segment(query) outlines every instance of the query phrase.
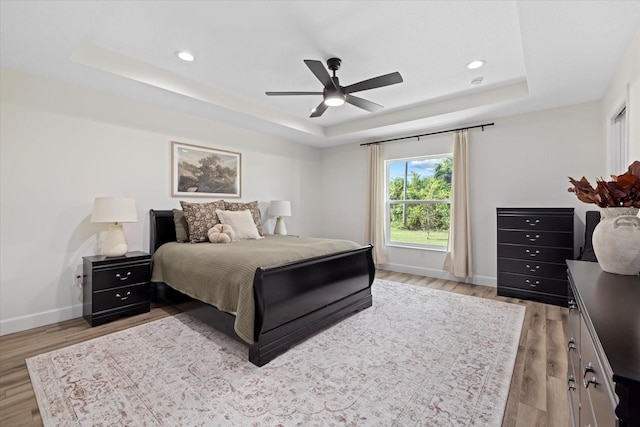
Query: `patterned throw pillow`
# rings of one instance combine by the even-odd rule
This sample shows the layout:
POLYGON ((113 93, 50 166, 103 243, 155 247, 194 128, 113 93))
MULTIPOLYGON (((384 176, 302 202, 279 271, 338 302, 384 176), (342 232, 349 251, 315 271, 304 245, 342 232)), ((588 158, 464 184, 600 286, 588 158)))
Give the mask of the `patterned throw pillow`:
POLYGON ((264 235, 263 234, 261 220, 261 216, 257 201, 247 202, 248 203, 238 202, 230 202, 224 201, 224 210, 233 211, 237 211, 250 210, 254 222, 258 230, 260 236, 264 235))
POLYGON ((180 203, 184 212, 184 216, 188 225, 189 236, 191 243, 207 242, 208 238, 207 234, 208 230, 220 222, 215 209, 224 209, 224 202, 220 200, 215 202, 205 203, 192 203, 180 201, 180 203))

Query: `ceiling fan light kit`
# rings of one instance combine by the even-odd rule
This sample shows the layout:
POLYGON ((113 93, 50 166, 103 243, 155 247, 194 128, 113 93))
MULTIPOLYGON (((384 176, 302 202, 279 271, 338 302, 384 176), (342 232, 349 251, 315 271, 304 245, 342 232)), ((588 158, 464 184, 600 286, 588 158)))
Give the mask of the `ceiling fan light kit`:
POLYGON ((351 93, 387 86, 403 82, 401 75, 397 72, 376 77, 347 86, 341 86, 338 77, 335 75, 341 64, 340 58, 331 58, 327 60, 327 68, 333 72, 333 76, 329 75, 322 62, 314 60, 304 60, 304 62, 324 87, 322 92, 265 92, 267 96, 313 95, 323 95, 323 100, 312 112, 311 117, 318 117, 322 115, 329 106, 342 106, 345 102, 370 112, 375 112, 381 110, 382 106, 373 102, 351 95, 351 93))
POLYGON ((335 93, 327 94, 324 95, 324 104, 328 106, 339 106, 344 104, 345 102, 346 96, 343 94, 336 92, 335 93))

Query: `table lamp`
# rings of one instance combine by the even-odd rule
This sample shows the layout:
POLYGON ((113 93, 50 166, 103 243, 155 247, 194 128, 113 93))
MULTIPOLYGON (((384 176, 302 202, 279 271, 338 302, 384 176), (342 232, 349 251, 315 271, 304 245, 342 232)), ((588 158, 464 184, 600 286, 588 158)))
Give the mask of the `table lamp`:
POLYGON ((289 201, 285 201, 271 200, 269 207, 269 215, 277 217, 276 224, 274 230, 274 234, 287 235, 286 227, 285 226, 283 217, 291 216, 291 205, 289 201))
POLYGON ((121 223, 126 222, 138 222, 135 200, 133 198, 115 197, 97 197, 94 201, 93 209, 91 219, 91 223, 112 223, 109 228, 103 244, 103 255, 109 257, 113 257, 125 255, 128 250, 128 244, 121 223))

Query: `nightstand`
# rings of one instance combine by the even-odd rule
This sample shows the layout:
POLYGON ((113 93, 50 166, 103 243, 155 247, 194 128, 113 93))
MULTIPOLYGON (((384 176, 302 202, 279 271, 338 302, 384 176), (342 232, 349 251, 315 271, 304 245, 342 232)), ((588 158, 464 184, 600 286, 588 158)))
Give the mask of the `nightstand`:
POLYGON ((107 257, 103 255, 83 257, 83 316, 93 327, 116 319, 122 316, 137 314, 150 311, 150 295, 151 255, 143 252, 129 252, 123 256, 113 257, 107 257))

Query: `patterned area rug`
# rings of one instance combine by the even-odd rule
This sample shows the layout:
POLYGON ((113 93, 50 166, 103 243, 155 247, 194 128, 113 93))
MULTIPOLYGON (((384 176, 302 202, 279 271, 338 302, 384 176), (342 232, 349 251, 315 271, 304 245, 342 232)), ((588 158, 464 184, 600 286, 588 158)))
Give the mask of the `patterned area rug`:
POLYGON ((105 425, 168 426, 452 426, 501 426, 525 310, 522 306, 380 280, 373 284, 374 305, 313 336, 261 368, 248 362, 246 347, 183 313, 28 359, 27 364, 44 424, 48 426, 96 426, 105 425))

